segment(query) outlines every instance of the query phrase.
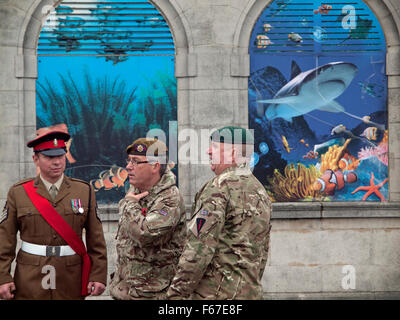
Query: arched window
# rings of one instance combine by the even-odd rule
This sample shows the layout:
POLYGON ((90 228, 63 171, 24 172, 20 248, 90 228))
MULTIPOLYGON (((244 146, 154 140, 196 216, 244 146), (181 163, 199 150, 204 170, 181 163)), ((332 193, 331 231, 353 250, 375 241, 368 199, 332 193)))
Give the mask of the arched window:
POLYGON ((256 145, 252 163, 255 175, 266 187, 273 199, 278 202, 309 201, 383 201, 388 199, 388 157, 387 80, 385 69, 386 43, 380 24, 370 9, 361 0, 321 1, 289 0, 274 0, 261 14, 252 31, 250 46, 251 74, 249 80, 249 127, 255 130, 256 145))
POLYGON ((68 130, 72 137, 67 156, 67 175, 88 181, 95 187, 98 203, 115 203, 123 197, 125 189, 129 185, 125 168, 126 148, 134 139, 146 136, 151 129, 160 129, 154 134, 168 143, 171 124, 176 124, 177 114, 176 80, 174 76, 174 42, 166 21, 157 9, 148 1, 120 0, 82 0, 66 1, 61 2, 57 8, 52 8, 40 34, 38 46, 37 113, 37 126, 39 133, 49 127, 61 130, 68 130))

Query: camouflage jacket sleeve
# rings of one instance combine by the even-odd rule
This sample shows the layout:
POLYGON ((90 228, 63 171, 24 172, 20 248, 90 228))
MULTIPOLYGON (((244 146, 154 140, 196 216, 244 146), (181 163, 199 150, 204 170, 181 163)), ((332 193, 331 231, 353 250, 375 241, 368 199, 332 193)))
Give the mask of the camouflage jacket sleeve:
POLYGON ((171 299, 178 298, 189 298, 190 294, 194 291, 211 261, 218 243, 218 239, 225 222, 225 209, 229 200, 229 191, 226 185, 224 186, 219 185, 216 179, 210 182, 200 191, 196 197, 193 215, 188 225, 188 237, 182 254, 179 261, 176 274, 167 293, 167 298, 171 299))
POLYGON ((121 213, 119 229, 119 236, 129 237, 134 242, 143 247, 149 244, 162 244, 163 241, 169 240, 164 236, 171 233, 171 228, 173 228, 179 223, 181 216, 180 212, 181 210, 180 197, 177 192, 172 192, 165 198, 161 194, 147 210, 146 215, 143 215, 141 205, 135 201, 123 199, 120 204, 120 213, 121 213))
POLYGON ((13 189, 10 190, 8 194, 7 201, 0 215, 0 285, 14 281, 10 273, 11 264, 15 257, 16 241, 17 243, 16 236, 18 231, 17 220, 17 214, 16 209, 15 198, 13 194, 13 189))
POLYGON ((263 275, 267 261, 268 257, 269 250, 270 236, 271 227, 271 223, 269 223, 267 236, 266 238, 265 245, 264 249, 260 266, 260 270, 259 279, 261 279, 263 275))

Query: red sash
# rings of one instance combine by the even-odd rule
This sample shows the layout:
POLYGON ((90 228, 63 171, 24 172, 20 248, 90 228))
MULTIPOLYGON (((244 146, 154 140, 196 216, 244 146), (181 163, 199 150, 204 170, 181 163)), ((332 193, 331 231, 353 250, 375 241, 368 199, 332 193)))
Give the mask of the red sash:
POLYGON ((87 287, 91 268, 91 262, 83 242, 77 235, 72 228, 58 213, 49 202, 49 201, 36 193, 36 189, 34 186, 34 181, 32 180, 22 185, 26 191, 28 196, 36 208, 43 217, 50 225, 68 244, 83 260, 82 275, 82 286, 81 295, 84 296, 88 295, 87 287))

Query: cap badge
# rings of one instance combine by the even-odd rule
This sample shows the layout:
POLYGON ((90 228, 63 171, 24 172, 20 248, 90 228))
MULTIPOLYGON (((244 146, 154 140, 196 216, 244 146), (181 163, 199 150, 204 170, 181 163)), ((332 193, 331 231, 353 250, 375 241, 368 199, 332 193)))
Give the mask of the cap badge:
POLYGON ((55 138, 53 142, 55 147, 59 146, 58 145, 58 143, 57 138, 56 140, 55 138))

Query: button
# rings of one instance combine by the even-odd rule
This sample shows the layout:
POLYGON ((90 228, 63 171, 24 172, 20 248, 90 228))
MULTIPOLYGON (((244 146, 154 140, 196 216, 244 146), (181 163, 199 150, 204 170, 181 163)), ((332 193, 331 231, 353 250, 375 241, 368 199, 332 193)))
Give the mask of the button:
POLYGON ((57 235, 55 234, 53 234, 53 239, 57 239, 57 235))

